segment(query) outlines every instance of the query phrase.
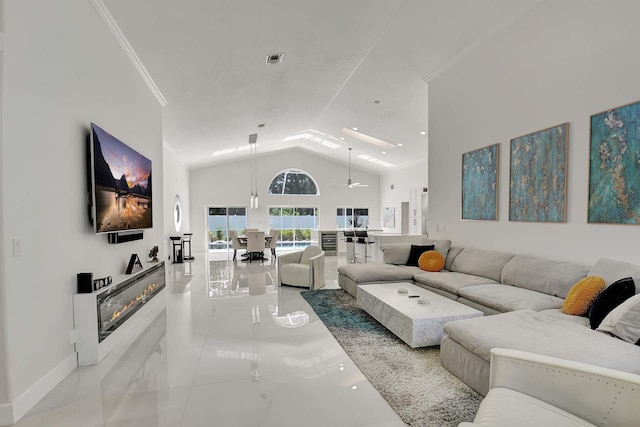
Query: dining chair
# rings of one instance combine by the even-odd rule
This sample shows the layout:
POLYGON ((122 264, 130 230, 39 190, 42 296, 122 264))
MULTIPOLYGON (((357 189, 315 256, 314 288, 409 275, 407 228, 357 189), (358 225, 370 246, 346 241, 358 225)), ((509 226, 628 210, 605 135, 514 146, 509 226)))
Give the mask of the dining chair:
POLYGON ((256 254, 259 254, 258 260, 264 260, 265 240, 265 233, 262 231, 252 231, 246 233, 247 237, 247 251, 249 254, 249 261, 251 262, 256 256, 256 254))
POLYGON ((275 229, 271 229, 270 232, 270 238, 268 247, 270 248, 272 256, 275 258, 276 256, 276 246, 280 236, 280 234, 279 230, 275 229))
POLYGON ((247 243, 244 243, 239 240, 238 236, 237 231, 233 230, 229 230, 229 236, 230 234, 232 240, 232 244, 234 251, 233 259, 236 259, 238 249, 247 249, 247 243))

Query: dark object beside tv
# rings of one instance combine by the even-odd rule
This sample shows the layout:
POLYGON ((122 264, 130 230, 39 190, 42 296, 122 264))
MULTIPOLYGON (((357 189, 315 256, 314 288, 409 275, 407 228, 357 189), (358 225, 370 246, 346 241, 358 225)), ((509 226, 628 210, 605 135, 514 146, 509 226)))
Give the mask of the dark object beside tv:
POLYGON ((153 227, 152 202, 152 161, 136 151, 95 124, 91 122, 90 143, 90 181, 92 222, 96 233, 111 233, 129 230, 139 230, 153 227))

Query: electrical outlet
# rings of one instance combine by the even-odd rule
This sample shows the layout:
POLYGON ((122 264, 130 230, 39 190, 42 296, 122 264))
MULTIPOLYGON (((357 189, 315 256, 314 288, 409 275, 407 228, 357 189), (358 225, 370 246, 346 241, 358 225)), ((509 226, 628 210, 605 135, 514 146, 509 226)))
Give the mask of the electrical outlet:
POLYGON ((436 231, 441 233, 444 232, 445 232, 445 226, 441 224, 437 225, 436 231))

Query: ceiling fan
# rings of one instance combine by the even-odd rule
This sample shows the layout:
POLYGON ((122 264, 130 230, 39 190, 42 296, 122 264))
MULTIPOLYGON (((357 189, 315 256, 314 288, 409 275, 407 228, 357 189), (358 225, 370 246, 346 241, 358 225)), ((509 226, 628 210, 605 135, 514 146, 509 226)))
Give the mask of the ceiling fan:
POLYGON ((350 147, 348 148, 349 152, 349 157, 348 178, 347 185, 349 188, 360 187, 368 187, 368 185, 366 184, 362 184, 358 182, 352 182, 351 175, 351 154, 352 148, 350 147))

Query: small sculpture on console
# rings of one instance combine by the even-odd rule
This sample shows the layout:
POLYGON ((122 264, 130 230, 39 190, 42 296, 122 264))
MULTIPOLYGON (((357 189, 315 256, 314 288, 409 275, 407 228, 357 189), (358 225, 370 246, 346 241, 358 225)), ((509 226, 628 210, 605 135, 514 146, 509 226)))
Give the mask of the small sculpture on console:
POLYGON ((154 246, 150 251, 149 254, 150 262, 159 262, 159 260, 157 256, 159 251, 159 250, 158 246, 154 246))

